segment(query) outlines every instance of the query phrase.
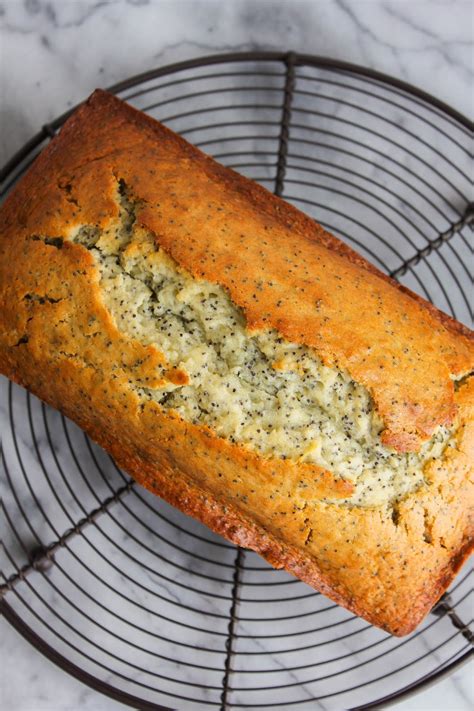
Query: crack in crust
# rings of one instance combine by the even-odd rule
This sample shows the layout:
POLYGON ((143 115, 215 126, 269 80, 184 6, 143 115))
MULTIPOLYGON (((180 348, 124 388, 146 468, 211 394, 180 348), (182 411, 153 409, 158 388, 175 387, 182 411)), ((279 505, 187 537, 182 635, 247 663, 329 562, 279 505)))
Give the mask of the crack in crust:
POLYGON ((118 329, 129 337, 157 348, 164 358, 154 385, 142 383, 136 392, 140 398, 157 402, 167 410, 171 409, 186 421, 209 427, 218 435, 234 443, 238 442, 261 454, 315 465, 353 486, 352 494, 344 500, 334 499, 339 504, 373 506, 394 502, 424 484, 423 470, 426 462, 440 455, 455 432, 444 428, 423 446, 419 454, 399 454, 385 447, 379 438, 383 427, 367 390, 333 367, 328 369, 308 348, 286 342, 273 331, 249 332, 243 315, 220 286, 192 278, 156 245, 153 235, 136 225, 139 207, 144 202, 132 195, 124 180, 114 173, 117 184, 118 220, 105 231, 89 226, 80 226, 72 236, 73 243, 84 245, 93 256, 100 275, 99 283, 103 301, 118 329))

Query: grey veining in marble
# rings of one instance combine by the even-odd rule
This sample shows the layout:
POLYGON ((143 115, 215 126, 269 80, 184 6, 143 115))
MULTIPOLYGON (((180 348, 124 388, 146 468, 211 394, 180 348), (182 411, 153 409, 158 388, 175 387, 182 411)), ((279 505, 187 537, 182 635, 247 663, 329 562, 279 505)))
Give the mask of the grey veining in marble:
MULTIPOLYGON (((38 128, 87 96, 97 86, 105 87, 149 68, 212 53, 248 49, 293 50, 337 58, 374 68, 409 81, 472 117, 472 3, 464 0, 148 0, 0 0, 0 164, 4 163, 38 128)), ((18 611, 57 649, 94 674, 117 685, 118 674, 131 680, 122 687, 179 710, 219 707, 235 549, 136 486, 83 533, 60 550, 49 576, 36 571, 9 599, 18 611), (146 688, 159 685, 161 695, 146 688), (50 630, 43 623, 55 619, 50 630)), ((343 194, 333 194, 347 165, 344 137, 309 146, 304 140, 332 128, 334 120, 354 120, 360 109, 341 105, 338 86, 319 82, 317 72, 306 68, 298 80, 301 90, 319 87, 318 120, 304 113, 301 96, 295 98, 287 197, 370 254, 372 235, 385 234, 386 246, 377 243, 376 257, 392 268, 453 222, 469 195, 470 160, 463 145, 449 148, 454 167, 432 160, 436 150, 446 153, 446 136, 407 113, 405 103, 390 107, 381 99, 371 99, 373 135, 368 139, 361 129, 353 129, 361 145, 343 194), (308 160, 319 166, 320 185, 305 188, 308 160), (412 157, 404 151, 408 131, 424 139, 412 157), (398 146, 387 148, 388 121, 399 126, 389 133, 398 146), (439 167, 426 174, 423 160, 439 167), (366 199, 366 208, 358 214, 356 202, 366 199)), ((422 629, 430 629, 406 644, 374 629, 282 572, 274 572, 254 554, 246 554, 237 623, 229 702, 249 708, 300 699, 302 708, 339 710, 363 701, 362 691, 339 696, 340 685, 356 687, 368 675, 375 679, 383 669, 417 661, 421 674, 462 647, 448 621, 429 617, 422 629)), ((33 546, 50 543, 124 483, 124 477, 100 449, 88 443, 79 429, 19 389, 0 379, 0 425, 5 458, 1 470, 5 507, 18 533, 4 520, 6 551, 20 566, 33 546), (19 513, 18 500, 31 522, 27 526, 19 513), (35 501, 27 483, 34 476, 35 501), (14 417, 16 439, 9 423, 14 417)), ((228 78, 234 99, 232 108, 222 113, 222 122, 237 120, 241 123, 240 149, 248 155, 267 149, 256 168, 233 156, 232 129, 223 127, 217 143, 208 144, 209 136, 192 117, 171 118, 164 103, 154 114, 230 165, 272 188, 283 76, 271 76, 260 89, 250 77, 244 89, 228 78), (259 106, 254 110, 236 108, 250 98, 259 106), (260 128, 246 128, 245 120, 262 119, 260 128)), ((12 711, 84 709, 102 711, 123 707, 71 678, 38 653, 2 620, 0 634, 0 707, 12 711)), ((436 256, 403 279, 408 286, 423 293, 423 283, 429 283, 431 299, 467 322, 467 308, 450 271, 460 268, 450 251, 445 263, 436 256)), ((472 678, 465 667, 437 686, 399 704, 401 710, 469 710, 473 701, 472 678)), ((374 693, 384 695, 408 678, 403 674, 374 683, 374 693)), ((464 576, 452 595, 457 603, 470 591, 464 576)), ((176 89, 141 100, 178 100, 176 89)), ((468 245, 460 241, 455 246, 465 265, 469 259, 468 245)), ((468 596, 458 606, 466 620, 472 615, 468 596)), ((2 567, 8 576, 13 565, 3 553, 2 567)), ((204 98, 201 109, 212 113, 212 99, 204 98)))

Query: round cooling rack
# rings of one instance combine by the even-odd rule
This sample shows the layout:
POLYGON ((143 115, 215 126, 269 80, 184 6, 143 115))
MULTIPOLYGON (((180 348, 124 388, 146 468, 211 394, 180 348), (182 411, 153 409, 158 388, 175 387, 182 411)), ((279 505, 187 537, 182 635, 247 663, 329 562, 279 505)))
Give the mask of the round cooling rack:
MULTIPOLYGON (((20 388, 2 378, 1 416, 4 529, 2 612, 21 634, 58 665, 101 692, 139 709, 271 708, 354 709, 389 703, 446 675, 467 660, 472 643, 469 569, 465 567, 442 600, 417 631, 405 638, 397 639, 369 625, 282 571, 275 571, 254 554, 236 548, 133 483, 106 454, 69 421, 20 388)), ((111 87, 117 95, 161 121, 222 162, 276 192, 312 216, 386 272, 461 321, 469 323, 471 238, 474 210, 469 203, 472 130, 468 121, 445 105, 415 88, 372 71, 322 58, 290 54, 255 52, 202 58, 149 72, 111 87)), ((3 168, 4 196, 66 119, 66 114, 45 127, 3 168)))

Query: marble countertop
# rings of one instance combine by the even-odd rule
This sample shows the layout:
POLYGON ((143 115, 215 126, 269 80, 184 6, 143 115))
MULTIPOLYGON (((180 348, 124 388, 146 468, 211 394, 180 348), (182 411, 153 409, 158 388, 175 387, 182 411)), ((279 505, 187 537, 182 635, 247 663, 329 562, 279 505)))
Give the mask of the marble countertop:
MULTIPOLYGON (((0 0, 0 166, 41 126, 84 98, 97 86, 106 87, 122 79, 157 66, 212 53, 248 49, 288 49, 337 58, 383 71, 420 87, 472 118, 473 112, 472 3, 468 0, 118 0, 104 1, 56 0, 0 0)), ((120 704, 98 694, 62 672, 31 647, 4 620, 0 618, 0 707, 8 711, 95 709, 102 711, 121 708, 120 704)), ((474 702, 470 671, 465 667, 447 679, 396 706, 402 711, 428 709, 468 711, 474 702)))

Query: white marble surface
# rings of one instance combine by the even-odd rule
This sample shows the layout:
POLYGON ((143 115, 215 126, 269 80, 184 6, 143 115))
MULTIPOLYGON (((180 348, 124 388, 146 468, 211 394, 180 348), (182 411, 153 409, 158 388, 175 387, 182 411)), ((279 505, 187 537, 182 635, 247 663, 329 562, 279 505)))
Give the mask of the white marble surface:
MULTIPOLYGON (((105 86, 152 67, 197 56, 235 49, 288 49, 334 57, 376 68, 415 84, 472 117, 472 2, 435 0, 392 0, 388 2, 343 0, 277 1, 206 0, 81 2, 69 0, 0 0, 0 165, 42 125, 88 95, 96 86, 105 86)), ((119 704, 100 695, 72 679, 33 649, 1 619, 0 646, 2 657, 0 672, 0 708, 10 711, 122 708, 119 704)), ((467 711, 473 704, 473 687, 466 667, 447 680, 398 705, 401 710, 435 709, 467 711)), ((149 578, 143 585, 154 585, 168 598, 174 595, 164 579, 149 578)), ((68 527, 64 512, 55 512, 58 530, 68 527)), ((72 496, 65 499, 75 521, 79 512, 72 496)), ((201 583, 196 597, 203 606, 208 583, 201 583)), ((288 660, 275 653, 268 663, 283 666, 288 660)), ((37 524, 48 540, 55 537, 43 521, 37 524)), ((129 545, 119 529, 112 528, 108 535, 118 535, 122 546, 129 545)), ((141 601, 153 607, 146 589, 140 588, 141 601)), ((59 458, 67 456, 59 439, 56 452, 59 458)), ((60 601, 52 592, 50 601, 61 609, 60 601)), ((28 431, 20 445, 28 452, 28 431)), ((253 615, 254 602, 242 607, 253 615)), ((228 580, 221 582, 224 598, 228 587, 228 580)), ((50 415, 52 430, 56 431, 54 415, 50 415)), ((231 551, 224 550, 220 552, 224 561, 231 551)), ((213 610, 218 615, 221 603, 217 601, 213 610)), ((54 502, 45 497, 54 514, 54 502)), ((149 562, 149 553, 143 553, 143 562, 149 562)), ((167 563, 159 574, 167 575, 167 563)), ((42 439, 46 437, 38 420, 42 439)), ((67 570, 74 575, 73 564, 67 570)))

